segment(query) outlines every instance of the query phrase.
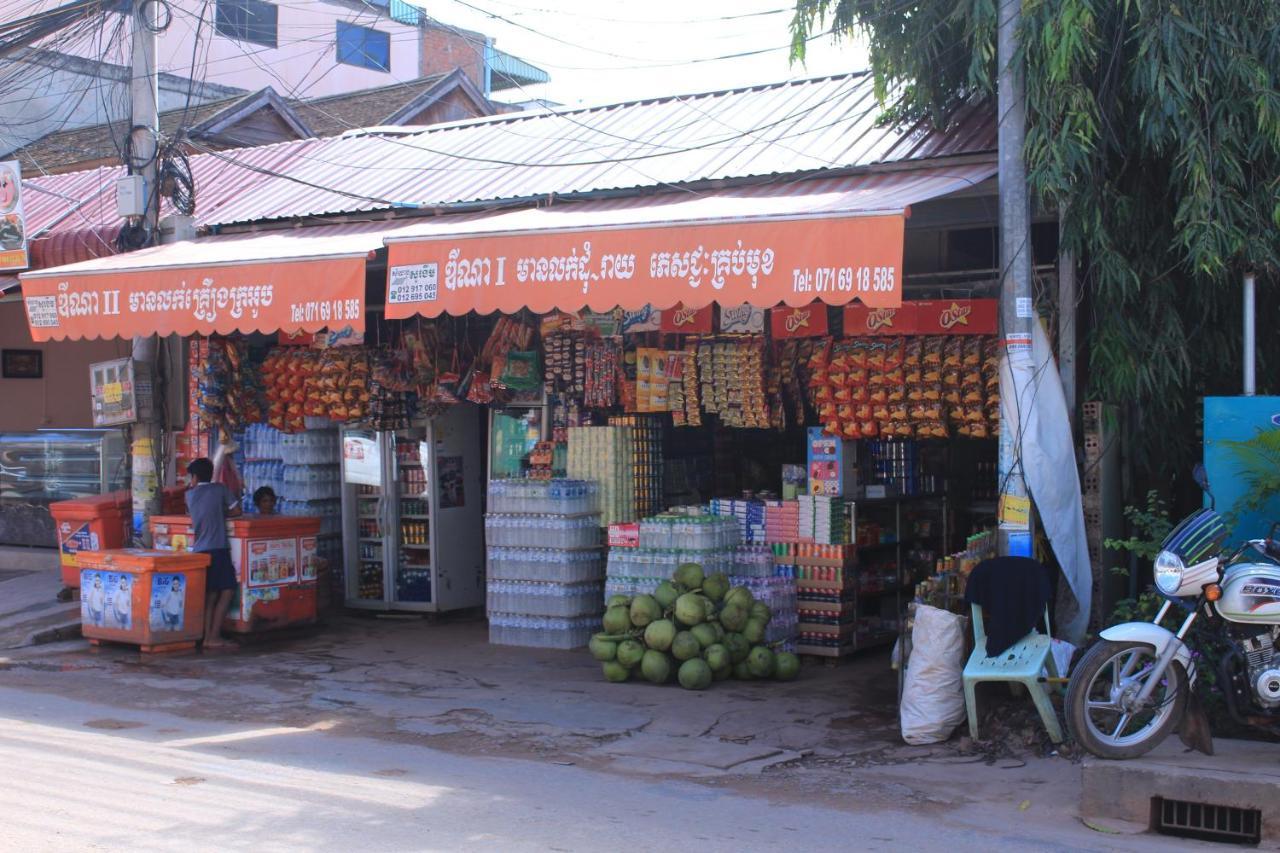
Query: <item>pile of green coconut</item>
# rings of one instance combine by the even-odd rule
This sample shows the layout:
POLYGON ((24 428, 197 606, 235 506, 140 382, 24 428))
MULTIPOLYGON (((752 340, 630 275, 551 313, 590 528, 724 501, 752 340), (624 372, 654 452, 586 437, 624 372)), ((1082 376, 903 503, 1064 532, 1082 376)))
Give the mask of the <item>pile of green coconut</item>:
POLYGON ((713 682, 733 677, 742 680, 770 679, 793 680, 799 672, 799 658, 790 652, 777 652, 763 641, 772 613, 766 604, 755 600, 747 586, 732 586, 724 573, 705 576, 699 563, 681 564, 670 581, 662 581, 652 595, 611 596, 603 620, 603 632, 595 635, 589 643, 590 652, 601 664, 606 681, 625 682, 635 674, 654 684, 668 683, 673 677, 686 689, 703 690, 713 682))

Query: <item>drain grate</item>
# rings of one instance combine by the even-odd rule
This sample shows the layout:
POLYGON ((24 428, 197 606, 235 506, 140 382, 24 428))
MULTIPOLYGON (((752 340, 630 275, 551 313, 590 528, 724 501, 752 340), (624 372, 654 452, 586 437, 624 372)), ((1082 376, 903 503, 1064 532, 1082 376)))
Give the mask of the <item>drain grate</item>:
POLYGON ((1160 834, 1209 841, 1251 845, 1261 843, 1261 810, 1192 802, 1156 797, 1152 801, 1153 829, 1160 834))

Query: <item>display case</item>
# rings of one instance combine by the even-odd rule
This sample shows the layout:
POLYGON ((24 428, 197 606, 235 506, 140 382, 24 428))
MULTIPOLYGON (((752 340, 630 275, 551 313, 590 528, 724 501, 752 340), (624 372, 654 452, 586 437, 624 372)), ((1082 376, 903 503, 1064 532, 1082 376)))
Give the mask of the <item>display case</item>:
POLYGON ((343 431, 343 517, 347 567, 347 606, 362 609, 422 611, 441 611, 480 606, 484 603, 484 563, 478 406, 461 403, 420 426, 391 432, 349 428, 343 431))
POLYGON ((57 546, 55 526, 48 507, 52 502, 93 496, 127 487, 126 441, 120 430, 51 430, 0 435, 0 545, 17 545, 53 548, 57 546))
POLYGON ((488 480, 517 478, 524 475, 528 457, 538 443, 548 438, 548 427, 547 406, 542 403, 526 405, 512 405, 489 408, 489 433, 488 480))

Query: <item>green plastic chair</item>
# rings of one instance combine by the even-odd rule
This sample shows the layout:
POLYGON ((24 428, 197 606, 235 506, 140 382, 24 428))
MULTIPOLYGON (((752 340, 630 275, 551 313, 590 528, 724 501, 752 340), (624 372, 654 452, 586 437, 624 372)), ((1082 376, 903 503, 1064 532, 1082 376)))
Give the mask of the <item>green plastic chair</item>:
MULTIPOLYGON (((1057 669, 1051 651, 1051 636, 1036 629, 994 658, 986 655, 986 638, 982 607, 976 604, 971 604, 975 648, 964 669, 963 680, 970 735, 974 740, 978 740, 978 721, 975 688, 979 682, 995 682, 1018 683, 1024 685, 1034 702, 1053 743, 1063 743, 1063 733, 1045 684, 1040 681, 1041 673, 1047 668, 1050 675, 1057 678, 1057 669)), ((1046 607, 1044 619, 1045 631, 1049 630, 1049 615, 1046 607)))

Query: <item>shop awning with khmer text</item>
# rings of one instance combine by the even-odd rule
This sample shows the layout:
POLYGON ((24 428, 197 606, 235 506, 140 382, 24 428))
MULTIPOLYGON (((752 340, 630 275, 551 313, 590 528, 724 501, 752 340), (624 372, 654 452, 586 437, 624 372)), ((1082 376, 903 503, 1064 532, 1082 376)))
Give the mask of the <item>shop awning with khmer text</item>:
POLYGON ((200 335, 263 332, 313 332, 325 328, 364 331, 366 260, 400 224, 365 222, 205 237, 21 274, 23 296, 33 340, 93 339, 158 334, 200 335))
POLYGON ((857 299, 872 308, 901 305, 904 229, 911 205, 971 187, 994 175, 994 164, 981 163, 773 183, 729 189, 584 201, 516 210, 440 217, 388 236, 388 319, 446 314, 594 309, 685 306, 694 309, 715 302, 725 305, 800 306, 819 300, 838 306, 857 299))

